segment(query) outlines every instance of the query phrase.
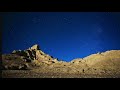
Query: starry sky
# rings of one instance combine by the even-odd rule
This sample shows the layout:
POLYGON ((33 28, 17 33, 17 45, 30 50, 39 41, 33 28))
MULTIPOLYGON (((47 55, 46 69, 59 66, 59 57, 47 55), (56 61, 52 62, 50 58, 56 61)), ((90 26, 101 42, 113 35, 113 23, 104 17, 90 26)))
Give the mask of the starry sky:
POLYGON ((76 58, 83 58, 91 54, 93 54, 99 52, 103 52, 109 50, 120 50, 120 12, 5 12, 1 12, 0 15, 2 22, 2 53, 10 53, 14 50, 23 50, 28 48, 35 44, 39 44, 42 51, 60 60, 69 61, 76 58))

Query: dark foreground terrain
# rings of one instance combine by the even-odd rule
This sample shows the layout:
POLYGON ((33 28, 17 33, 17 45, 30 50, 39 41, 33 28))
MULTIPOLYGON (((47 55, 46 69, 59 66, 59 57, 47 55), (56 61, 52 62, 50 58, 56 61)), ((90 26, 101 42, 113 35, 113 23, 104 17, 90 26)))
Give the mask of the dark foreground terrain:
POLYGON ((77 74, 63 73, 49 73, 51 72, 46 73, 42 72, 44 73, 40 72, 35 72, 31 70, 27 71, 28 70, 4 70, 2 73, 3 78, 120 78, 120 75, 116 73, 117 74, 110 75, 112 74, 83 74, 85 73, 81 74, 77 74))

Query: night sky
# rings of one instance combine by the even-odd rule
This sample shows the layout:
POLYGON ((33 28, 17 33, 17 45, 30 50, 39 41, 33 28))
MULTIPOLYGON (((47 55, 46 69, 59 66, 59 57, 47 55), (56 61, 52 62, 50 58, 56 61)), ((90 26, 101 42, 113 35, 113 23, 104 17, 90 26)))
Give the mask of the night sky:
POLYGON ((28 48, 35 44, 39 44, 42 51, 60 60, 70 61, 73 59, 78 58, 82 58, 91 54, 99 52, 103 52, 109 50, 120 50, 120 12, 8 12, 0 13, 0 17, 2 17, 3 22, 2 27, 3 25, 2 38, 2 53, 10 53, 14 50, 23 50, 28 48))

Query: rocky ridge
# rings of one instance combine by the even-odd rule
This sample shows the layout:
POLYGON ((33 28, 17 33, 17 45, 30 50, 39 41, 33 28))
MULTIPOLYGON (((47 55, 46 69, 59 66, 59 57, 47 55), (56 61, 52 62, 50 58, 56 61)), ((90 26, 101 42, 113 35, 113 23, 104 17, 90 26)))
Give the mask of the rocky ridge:
MULTIPOLYGON (((120 50, 112 50, 100 53, 90 55, 84 58, 79 58, 75 59, 70 62, 60 61, 58 59, 51 56, 45 53, 40 49, 39 45, 36 44, 31 47, 25 50, 14 50, 11 54, 3 55, 2 56, 3 65, 3 69, 10 70, 31 70, 35 73, 56 73, 61 75, 62 74, 74 74, 79 76, 80 75, 88 75, 89 78, 89 75, 95 76, 93 75, 98 75, 99 78, 101 74, 101 77, 120 77, 120 50)), ((38 75, 39 77, 39 74, 38 75)))

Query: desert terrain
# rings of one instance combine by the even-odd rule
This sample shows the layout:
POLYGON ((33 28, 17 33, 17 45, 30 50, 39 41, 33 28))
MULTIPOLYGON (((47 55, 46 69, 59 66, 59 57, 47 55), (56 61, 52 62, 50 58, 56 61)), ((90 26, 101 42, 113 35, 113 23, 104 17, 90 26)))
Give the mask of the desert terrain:
POLYGON ((12 53, 8 54, 2 54, 2 67, 1 65, 2 71, 2 78, 120 78, 120 50, 110 50, 105 52, 101 52, 94 54, 92 54, 86 57, 82 58, 78 58, 70 61, 71 62, 66 62, 53 57, 45 53, 40 49, 39 45, 36 44, 31 47, 25 50, 14 50, 12 53))

